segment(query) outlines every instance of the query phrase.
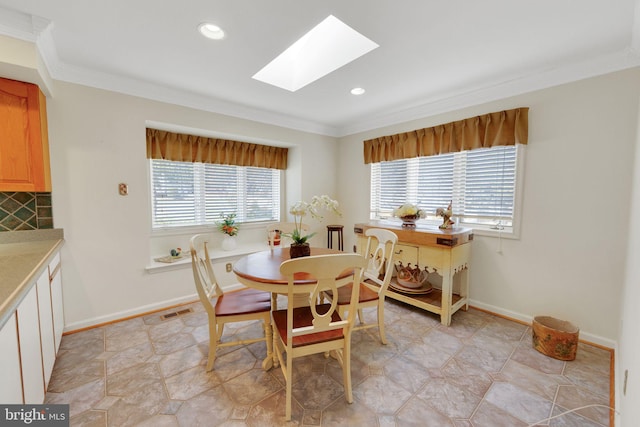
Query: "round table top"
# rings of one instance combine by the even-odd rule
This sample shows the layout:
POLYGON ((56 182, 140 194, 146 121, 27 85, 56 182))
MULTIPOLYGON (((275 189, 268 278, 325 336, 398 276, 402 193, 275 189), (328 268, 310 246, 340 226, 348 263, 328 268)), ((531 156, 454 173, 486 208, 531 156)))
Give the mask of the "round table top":
MULTIPOLYGON (((279 247, 272 250, 267 250, 250 254, 243 257, 236 261, 233 268, 234 273, 241 278, 254 282, 260 283, 286 286, 288 283, 287 278, 280 273, 280 265, 285 261, 290 259, 289 248, 285 248, 279 247)), ((297 273, 295 277, 295 284, 312 284, 316 282, 314 278, 307 274, 301 273, 297 273)), ((333 249, 311 247, 311 256, 329 254, 337 254, 343 252, 333 249)), ((343 278, 348 276, 354 272, 346 270, 343 278)))

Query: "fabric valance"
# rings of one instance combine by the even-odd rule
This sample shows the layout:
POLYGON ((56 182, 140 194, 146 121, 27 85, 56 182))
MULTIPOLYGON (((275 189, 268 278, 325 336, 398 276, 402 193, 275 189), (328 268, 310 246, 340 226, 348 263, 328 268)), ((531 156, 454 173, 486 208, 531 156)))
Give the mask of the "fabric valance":
POLYGON ((364 160, 365 164, 461 151, 507 145, 528 144, 528 107, 514 109, 496 112, 431 127, 398 134, 380 137, 364 141, 364 160))
POLYGON ((237 141, 184 134, 148 128, 146 132, 147 146, 147 158, 189 162, 197 162, 240 166, 261 167, 275 169, 287 169, 288 148, 276 147, 237 141))

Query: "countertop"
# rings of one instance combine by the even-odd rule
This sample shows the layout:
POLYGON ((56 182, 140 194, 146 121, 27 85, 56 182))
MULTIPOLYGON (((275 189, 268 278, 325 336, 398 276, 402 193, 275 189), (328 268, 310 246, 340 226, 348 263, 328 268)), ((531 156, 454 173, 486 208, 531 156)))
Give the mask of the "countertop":
POLYGON ((61 229, 47 230, 22 231, 8 232, 0 232, 0 328, 4 325, 34 284, 38 277, 46 270, 49 263, 64 243, 63 234, 61 229))
POLYGON ((363 235, 366 230, 370 228, 383 228, 394 232, 398 237, 398 243, 409 243, 422 246, 443 247, 448 247, 452 248, 467 243, 473 239, 473 230, 469 228, 459 227, 454 227, 450 229, 441 229, 436 226, 429 226, 421 225, 414 227, 403 227, 400 222, 382 221, 371 221, 367 223, 354 224, 354 232, 358 235, 363 235))

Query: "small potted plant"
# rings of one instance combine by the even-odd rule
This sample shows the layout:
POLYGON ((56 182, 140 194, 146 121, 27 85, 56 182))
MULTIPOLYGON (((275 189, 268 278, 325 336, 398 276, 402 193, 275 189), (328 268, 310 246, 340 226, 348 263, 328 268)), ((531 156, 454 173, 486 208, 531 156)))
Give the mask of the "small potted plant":
POLYGON ((235 238, 238 233, 238 227, 235 222, 236 214, 232 213, 233 214, 221 214, 221 221, 217 222, 216 225, 219 231, 223 233, 223 237, 222 248, 227 251, 235 249, 237 247, 237 243, 235 238))
POLYGON ((338 202, 325 195, 321 196, 313 196, 310 203, 304 201, 300 201, 291 206, 289 213, 294 216, 295 227, 292 233, 282 233, 283 236, 288 237, 292 240, 290 248, 290 257, 293 258, 310 255, 310 248, 308 240, 317 233, 311 233, 306 235, 302 235, 302 218, 308 214, 317 219, 323 219, 319 212, 321 208, 330 211, 338 215, 342 215, 338 208, 338 202))

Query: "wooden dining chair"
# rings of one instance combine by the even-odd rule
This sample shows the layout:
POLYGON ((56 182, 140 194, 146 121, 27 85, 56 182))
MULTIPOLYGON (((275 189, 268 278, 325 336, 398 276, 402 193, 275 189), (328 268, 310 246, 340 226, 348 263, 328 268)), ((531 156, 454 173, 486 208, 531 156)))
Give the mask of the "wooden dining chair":
MULTIPOLYGON (((359 282, 366 260, 360 254, 345 253, 295 258, 281 263, 280 272, 288 279, 287 294, 287 309, 277 310, 272 313, 274 329, 274 348, 286 382, 286 408, 285 415, 287 421, 291 419, 292 381, 292 373, 293 359, 299 357, 317 353, 334 352, 338 361, 342 367, 344 389, 347 402, 353 403, 351 380, 351 333, 355 317, 355 308, 350 310, 348 318, 343 318, 339 315, 336 303, 324 304, 317 304, 319 295, 326 290, 336 291, 350 281, 359 282), (309 300, 309 306, 294 307, 294 294, 307 293, 309 300), (317 282, 307 285, 294 283, 294 276, 297 280, 308 277, 317 282), (346 279, 335 279, 346 270, 354 270, 346 279)), ((359 287, 352 287, 352 300, 357 302, 359 287)))
MULTIPOLYGON (((190 248, 194 280, 199 298, 208 315, 209 331, 209 353, 206 371, 211 371, 214 365, 217 347, 222 347, 249 344, 261 341, 266 341, 268 355, 272 355, 271 302, 271 293, 248 288, 224 293, 220 287, 215 277, 208 249, 210 234, 199 234, 192 237, 190 241, 190 248), (221 342, 225 323, 242 322, 258 320, 263 322, 264 336, 260 338, 221 342), (215 298, 215 303, 211 300, 215 298)), ((268 357, 263 363, 263 370, 271 367, 272 358, 268 357)))
MULTIPOLYGON (((380 339, 383 344, 387 344, 384 327, 384 305, 385 295, 393 274, 394 267, 393 260, 395 248, 398 238, 394 232, 385 229, 371 228, 364 233, 368 238, 364 254, 368 259, 367 266, 363 273, 363 280, 360 284, 359 289, 357 308, 359 323, 354 326, 354 330, 378 327, 380 339), (377 307, 377 323, 365 323, 362 308, 377 307)), ((350 307, 353 282, 337 290, 337 299, 339 314, 344 317, 345 313, 350 307)), ((325 291, 321 297, 332 301, 335 294, 330 291, 325 291)))

